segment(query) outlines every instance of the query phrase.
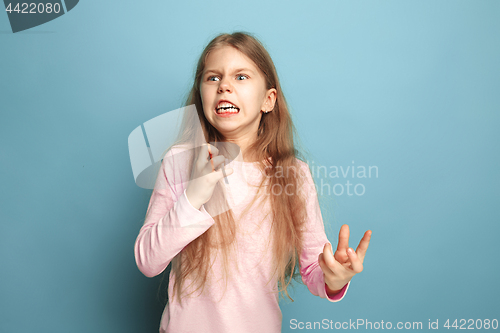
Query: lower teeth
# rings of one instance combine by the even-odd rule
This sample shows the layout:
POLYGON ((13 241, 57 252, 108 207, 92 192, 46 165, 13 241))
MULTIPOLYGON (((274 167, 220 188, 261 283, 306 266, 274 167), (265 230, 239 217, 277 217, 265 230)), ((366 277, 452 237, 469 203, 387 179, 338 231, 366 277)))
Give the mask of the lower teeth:
POLYGON ((238 111, 219 111, 216 113, 220 114, 233 113, 238 113, 238 111))

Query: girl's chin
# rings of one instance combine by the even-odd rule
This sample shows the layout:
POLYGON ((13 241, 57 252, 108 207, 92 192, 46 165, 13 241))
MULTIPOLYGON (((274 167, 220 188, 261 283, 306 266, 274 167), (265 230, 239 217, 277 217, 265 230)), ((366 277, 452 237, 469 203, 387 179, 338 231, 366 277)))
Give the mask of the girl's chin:
POLYGON ((217 126, 213 126, 222 134, 225 135, 225 134, 233 132, 238 129, 238 126, 235 124, 217 124, 217 126))

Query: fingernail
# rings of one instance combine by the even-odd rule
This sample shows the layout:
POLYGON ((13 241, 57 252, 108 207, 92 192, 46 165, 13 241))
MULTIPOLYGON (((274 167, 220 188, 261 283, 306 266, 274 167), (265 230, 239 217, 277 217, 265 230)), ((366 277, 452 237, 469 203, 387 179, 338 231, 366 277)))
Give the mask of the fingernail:
POLYGON ((352 254, 354 253, 354 250, 352 248, 348 248, 348 252, 352 254))

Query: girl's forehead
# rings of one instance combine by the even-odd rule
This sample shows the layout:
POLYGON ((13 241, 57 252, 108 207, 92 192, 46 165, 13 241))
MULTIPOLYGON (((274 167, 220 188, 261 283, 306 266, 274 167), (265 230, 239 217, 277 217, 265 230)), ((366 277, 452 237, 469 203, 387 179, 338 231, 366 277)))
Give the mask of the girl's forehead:
POLYGON ((247 56, 243 53, 235 48, 231 46, 220 46, 213 49, 208 53, 206 58, 204 71, 219 69, 223 68, 230 69, 233 67, 236 69, 246 68, 255 71, 257 68, 256 64, 247 56))

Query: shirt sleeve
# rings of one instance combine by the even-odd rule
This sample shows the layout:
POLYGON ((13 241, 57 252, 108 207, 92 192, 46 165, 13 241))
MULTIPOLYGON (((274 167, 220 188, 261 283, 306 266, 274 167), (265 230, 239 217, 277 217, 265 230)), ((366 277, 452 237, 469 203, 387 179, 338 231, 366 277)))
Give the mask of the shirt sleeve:
POLYGON ((319 254, 323 252, 324 244, 329 243, 324 229, 324 225, 318 200, 315 186, 310 172, 309 167, 306 163, 299 161, 301 168, 301 173, 305 180, 302 190, 304 192, 306 200, 307 218, 304 233, 304 246, 300 256, 300 272, 302 277, 302 281, 306 284, 309 290, 313 295, 325 298, 332 302, 336 302, 343 299, 349 287, 350 282, 343 287, 340 292, 335 295, 331 295, 327 294, 323 271, 322 271, 318 261, 319 254))
POLYGON ((186 195, 186 186, 181 186, 188 182, 176 181, 172 182, 170 178, 178 176, 172 156, 167 153, 162 161, 154 189, 149 203, 145 221, 139 232, 134 248, 136 264, 141 272, 148 277, 153 277, 162 273, 174 257, 187 245, 202 234, 216 222, 205 209, 203 204, 198 211, 189 201, 186 195))

